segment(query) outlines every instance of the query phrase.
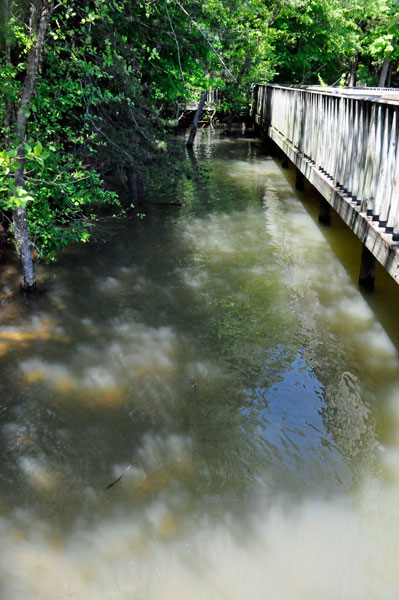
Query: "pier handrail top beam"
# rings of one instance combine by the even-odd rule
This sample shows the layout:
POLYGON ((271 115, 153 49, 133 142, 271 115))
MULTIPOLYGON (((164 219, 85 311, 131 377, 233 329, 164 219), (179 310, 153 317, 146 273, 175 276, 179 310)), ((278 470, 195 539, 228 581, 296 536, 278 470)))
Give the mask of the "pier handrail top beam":
POLYGON ((379 104, 391 104, 395 106, 399 105, 399 89, 391 88, 341 88, 327 87, 312 85, 287 85, 275 84, 257 83, 253 85, 259 86, 296 91, 305 91, 313 94, 337 97, 341 97, 372 102, 379 104))

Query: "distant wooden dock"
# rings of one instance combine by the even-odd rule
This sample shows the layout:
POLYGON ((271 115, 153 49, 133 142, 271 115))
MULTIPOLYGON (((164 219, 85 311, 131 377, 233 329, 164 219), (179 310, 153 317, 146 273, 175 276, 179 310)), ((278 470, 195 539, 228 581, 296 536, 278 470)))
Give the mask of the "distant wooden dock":
MULTIPOLYGON (((221 101, 222 96, 222 92, 218 90, 209 90, 207 93, 207 98, 204 106, 203 111, 214 111, 219 105, 221 101)), ((201 94, 198 95, 198 100, 190 101, 185 104, 184 111, 195 111, 197 110, 201 94)))
POLYGON ((368 288, 374 287, 375 259, 380 262, 398 284, 399 280, 399 90, 370 88, 360 89, 343 89, 308 86, 295 87, 259 84, 253 87, 252 117, 263 135, 274 141, 297 168, 297 188, 303 187, 303 176, 318 190, 325 200, 321 203, 320 220, 328 223, 333 208, 363 243, 362 261, 359 281, 368 288))

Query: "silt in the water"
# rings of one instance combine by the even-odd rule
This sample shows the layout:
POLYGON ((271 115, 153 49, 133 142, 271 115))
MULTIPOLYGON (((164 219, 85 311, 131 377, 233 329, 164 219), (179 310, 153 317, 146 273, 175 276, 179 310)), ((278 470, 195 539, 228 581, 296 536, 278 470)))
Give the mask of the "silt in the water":
POLYGON ((190 598, 264 599, 395 599, 399 591, 397 561, 399 468, 397 427, 399 422, 398 323, 389 318, 399 298, 398 290, 379 274, 390 297, 361 295, 352 258, 360 253, 357 241, 338 223, 329 230, 318 225, 311 193, 300 199, 293 190, 293 181, 263 152, 259 141, 204 132, 196 148, 197 176, 169 186, 167 178, 155 193, 160 201, 181 199, 184 207, 160 209, 138 225, 123 223, 104 224, 97 237, 107 241, 70 251, 54 266, 41 268, 50 291, 31 306, 10 302, 3 313, 0 334, 3 450, 1 461, 2 596, 8 600, 75 597, 83 600, 190 598))

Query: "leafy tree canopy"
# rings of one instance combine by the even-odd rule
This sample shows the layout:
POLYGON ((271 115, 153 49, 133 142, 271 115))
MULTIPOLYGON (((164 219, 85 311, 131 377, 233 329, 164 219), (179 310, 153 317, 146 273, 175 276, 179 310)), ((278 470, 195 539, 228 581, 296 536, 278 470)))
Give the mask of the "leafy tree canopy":
POLYGON ((330 84, 356 74, 362 84, 378 84, 381 69, 386 67, 386 81, 397 82, 399 0, 182 0, 57 0, 3 0, 0 27, 0 118, 2 141, 0 151, 0 205, 4 222, 11 221, 11 213, 18 205, 26 209, 32 240, 41 255, 54 259, 56 250, 70 242, 88 240, 91 224, 104 210, 112 214, 125 212, 156 179, 154 172, 171 163, 166 133, 182 113, 186 101, 198 98, 201 92, 217 87, 224 92, 221 110, 227 115, 237 113, 248 104, 250 84, 254 82, 317 83, 321 80, 330 84), (37 40, 32 15, 34 6, 39 11, 51 5, 51 14, 31 95, 24 109, 26 128, 22 145, 17 132, 17 118, 29 71, 29 55, 37 40), (127 202, 120 193, 122 183, 130 196, 127 202), (23 186, 14 183, 23 168, 23 186))

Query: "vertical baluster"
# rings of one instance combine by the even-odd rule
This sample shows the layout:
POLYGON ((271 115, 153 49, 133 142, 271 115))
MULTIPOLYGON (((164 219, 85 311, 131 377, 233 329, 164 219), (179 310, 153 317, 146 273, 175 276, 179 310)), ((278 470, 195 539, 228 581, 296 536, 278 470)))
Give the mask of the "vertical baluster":
POLYGON ((356 137, 357 119, 356 111, 357 103, 352 97, 349 102, 350 102, 349 115, 349 127, 350 125, 348 148, 348 158, 346 172, 346 177, 348 193, 352 196, 353 192, 352 185, 353 187, 353 171, 357 168, 356 159, 356 145, 355 141, 356 137))
POLYGON ((330 139, 330 149, 329 154, 328 173, 330 177, 333 177, 334 169, 334 161, 336 141, 337 123, 336 108, 337 100, 333 96, 329 96, 330 116, 330 129, 329 133, 330 139))
POLYGON ((273 88, 266 88, 265 91, 266 91, 265 98, 265 102, 266 120, 271 124, 273 119, 274 101, 275 94, 276 90, 273 88))
POLYGON ((305 115, 304 122, 304 131, 302 147, 302 153, 305 154, 309 144, 309 138, 311 134, 310 129, 311 118, 312 110, 312 94, 308 93, 309 92, 304 92, 305 115))
POLYGON ((322 107, 322 94, 317 94, 317 140, 315 160, 318 167, 320 165, 321 155, 321 149, 323 138, 323 133, 322 126, 323 128, 322 112, 323 108, 322 107))
POLYGON ((367 188, 367 173, 369 153, 369 144, 371 139, 372 121, 374 118, 373 107, 368 101, 362 101, 361 108, 361 120, 362 136, 359 142, 361 147, 360 152, 360 160, 359 177, 357 197, 362 210, 367 210, 368 193, 367 188))
POLYGON ((317 140, 319 133, 319 128, 317 119, 318 117, 318 95, 313 93, 313 102, 312 125, 312 135, 311 148, 309 154, 310 159, 315 163, 316 161, 317 144, 317 140))
POLYGON ((319 121, 320 125, 319 132, 319 138, 317 154, 317 165, 320 169, 324 167, 324 151, 326 138, 325 125, 324 100, 324 95, 320 94, 319 95, 320 116, 319 121))
MULTIPOLYGON (((397 112, 395 108, 390 108, 391 126, 389 136, 388 152, 386 172, 384 189, 382 192, 382 197, 381 206, 379 214, 381 227, 388 227, 388 222, 387 224, 393 189, 393 177, 395 170, 395 166, 397 142, 397 112)), ((391 230, 387 228, 387 232, 391 232, 391 230)))
POLYGON ((326 96, 327 108, 327 115, 328 125, 327 132, 328 148, 326 164, 326 172, 328 176, 331 176, 332 166, 333 159, 332 161, 334 146, 334 141, 333 134, 334 136, 333 121, 333 105, 331 96, 326 96))
POLYGON ((305 110, 304 101, 304 95, 302 91, 299 94, 300 110, 299 114, 299 118, 296 129, 295 141, 295 145, 300 152, 303 146, 304 126, 305 110))
POLYGON ((314 113, 315 109, 314 102, 314 94, 307 92, 306 97, 310 107, 309 118, 307 124, 307 130, 306 143, 304 147, 304 153, 306 157, 311 158, 312 152, 312 148, 314 132, 314 113))
POLYGON ((298 102, 298 93, 294 91, 294 92, 289 94, 289 103, 288 107, 287 114, 289 121, 289 128, 290 134, 289 139, 293 144, 294 140, 294 136, 295 132, 294 133, 295 121, 297 117, 296 113, 298 102))
MULTIPOLYGON (((391 189, 389 201, 386 218, 387 221, 386 228, 387 233, 395 233, 395 223, 399 223, 399 144, 398 140, 399 132, 399 122, 398 107, 393 108, 392 127, 391 133, 393 142, 391 149, 392 154, 389 168, 390 174, 390 185, 391 189)), ((396 240, 396 235, 393 236, 396 240)))
POLYGON ((316 125, 317 103, 317 96, 312 93, 308 93, 308 95, 311 99, 311 114, 309 126, 309 133, 307 143, 306 155, 312 160, 314 155, 314 147, 316 132, 316 125))
POLYGON ((361 174, 362 180, 363 182, 361 194, 361 207, 364 212, 365 209, 370 216, 372 213, 372 205, 370 204, 371 184, 373 169, 377 131, 377 108, 375 104, 372 104, 371 113, 368 122, 368 131, 366 131, 365 142, 364 149, 365 147, 365 154, 363 166, 361 174))
POLYGON ((290 104, 288 108, 288 116, 290 127, 290 134, 289 139, 294 145, 295 131, 295 124, 297 119, 298 101, 298 92, 294 92, 290 94, 290 104))
POLYGON ((329 173, 332 178, 334 178, 335 162, 335 158, 337 142, 338 120, 338 100, 335 96, 330 96, 331 112, 331 149, 330 164, 329 173))
POLYGON ((353 195, 356 199, 359 204, 361 200, 359 196, 359 192, 361 184, 361 172, 365 150, 363 145, 367 142, 364 139, 364 105, 363 101, 356 101, 357 110, 356 111, 356 119, 357 119, 355 143, 356 149, 355 154, 356 158, 355 167, 353 171, 352 190, 353 195))
POLYGON ((394 171, 393 184, 391 199, 391 203, 388 218, 387 226, 392 228, 393 241, 399 241, 399 149, 398 147, 396 155, 395 167, 394 171))
POLYGON ((317 143, 315 159, 316 166, 319 167, 321 163, 322 159, 323 146, 324 138, 324 132, 323 109, 323 96, 320 94, 318 94, 317 103, 317 143))
POLYGON ((298 132, 298 142, 297 146, 300 153, 303 153, 304 144, 306 140, 306 133, 307 113, 308 109, 306 95, 302 90, 301 95, 301 103, 302 107, 301 118, 300 124, 298 132))
POLYGON ((284 135, 284 137, 289 138, 289 129, 288 124, 289 126, 288 119, 287 111, 288 109, 288 92, 284 89, 282 93, 284 100, 283 99, 284 105, 284 113, 282 125, 282 131, 284 135))
POLYGON ((348 99, 348 110, 347 119, 348 135, 346 147, 346 156, 347 154, 344 179, 345 181, 345 187, 350 195, 352 195, 352 173, 356 166, 354 151, 355 121, 355 101, 352 99, 348 99))
POLYGON ((302 150, 304 155, 308 156, 310 151, 309 148, 312 135, 312 124, 313 108, 314 94, 307 92, 305 92, 304 96, 306 104, 306 111, 305 130, 304 141, 302 150))
MULTIPOLYGON (((390 130, 391 124, 389 107, 382 108, 382 113, 384 116, 382 136, 381 157, 377 174, 375 201, 374 214, 379 217, 378 221, 381 221, 380 215, 386 186, 386 181, 388 174, 387 167, 388 169, 388 163, 390 139, 390 130)), ((382 224, 385 228, 386 223, 382 224)))
POLYGON ((342 155, 343 153, 342 174, 342 184, 344 188, 345 192, 349 192, 348 185, 348 174, 350 163, 351 158, 348 149, 350 144, 351 134, 351 100, 347 99, 345 103, 345 118, 344 137, 344 141, 342 155))
POLYGON ((301 153, 303 152, 303 148, 305 137, 305 130, 306 112, 307 108, 306 103, 305 94, 302 90, 300 93, 301 100, 301 117, 300 121, 298 125, 297 134, 297 147, 299 152, 301 153))
MULTIPOLYGON (((265 90, 263 86, 258 86, 257 91, 257 103, 256 114, 259 115, 261 120, 262 120, 263 101, 263 97, 265 94, 265 90)), ((262 125, 262 123, 259 124, 262 125)))
POLYGON ((298 121, 298 117, 300 117, 300 92, 294 92, 294 94, 291 94, 291 100, 289 113, 291 124, 291 129, 292 133, 291 140, 294 146, 296 146, 297 125, 298 121), (294 110, 291 109, 294 104, 294 110))
POLYGON ((375 204, 378 179, 381 158, 382 148, 383 122, 383 113, 381 105, 379 105, 377 111, 377 122, 376 133, 373 157, 373 164, 369 195, 368 212, 374 217, 378 216, 375 211, 376 209, 376 204, 375 204))
POLYGON ((339 127, 337 135, 337 151, 336 166, 334 178, 336 185, 343 186, 342 177, 344 154, 344 138, 345 132, 346 110, 345 98, 339 98, 339 127))

